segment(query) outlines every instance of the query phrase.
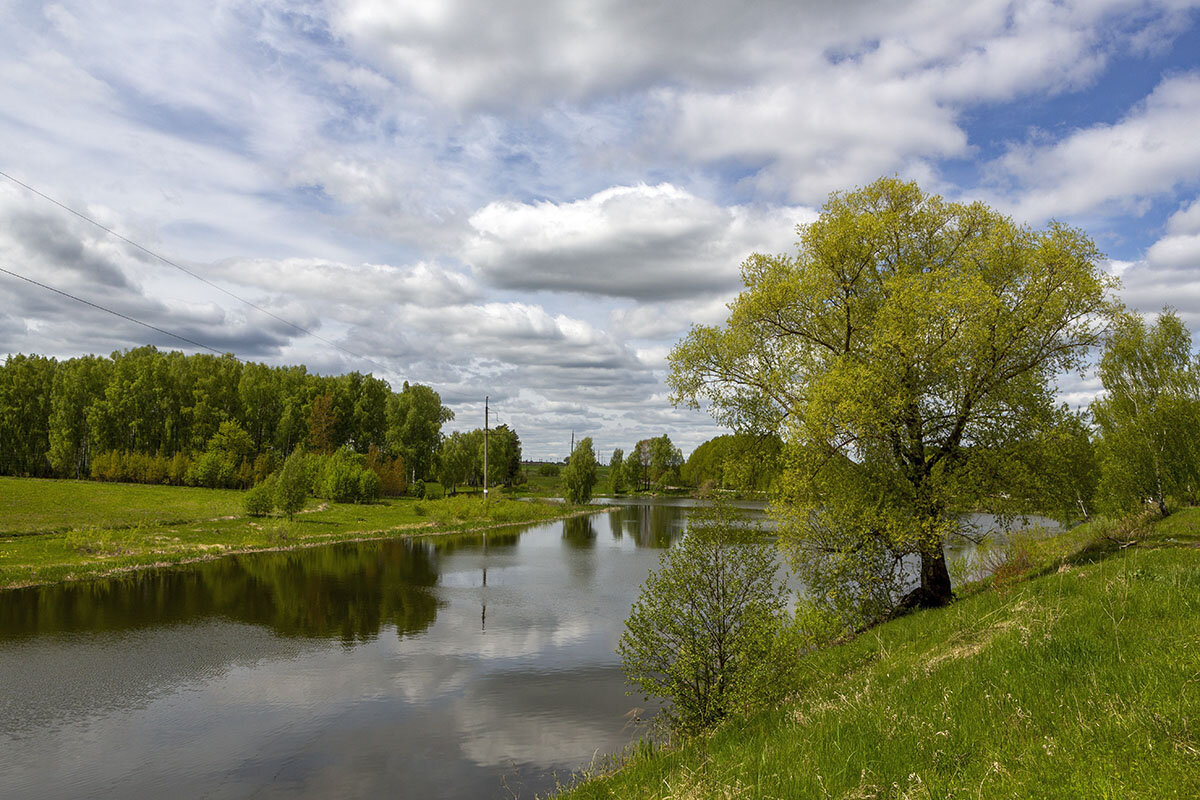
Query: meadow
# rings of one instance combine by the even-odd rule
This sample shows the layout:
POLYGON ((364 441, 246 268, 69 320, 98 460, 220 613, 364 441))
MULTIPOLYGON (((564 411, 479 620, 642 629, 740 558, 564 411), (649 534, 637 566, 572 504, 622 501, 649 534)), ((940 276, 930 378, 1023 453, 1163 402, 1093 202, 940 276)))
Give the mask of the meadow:
POLYGON ((594 513, 595 508, 575 509, 557 504, 494 497, 485 503, 480 497, 462 496, 434 500, 386 499, 374 504, 341 504, 309 499, 307 507, 291 521, 279 516, 251 517, 242 508, 244 492, 234 490, 0 477, 0 589, 99 576, 125 570, 208 559, 231 553, 417 534, 452 533, 552 519, 579 513, 594 513))

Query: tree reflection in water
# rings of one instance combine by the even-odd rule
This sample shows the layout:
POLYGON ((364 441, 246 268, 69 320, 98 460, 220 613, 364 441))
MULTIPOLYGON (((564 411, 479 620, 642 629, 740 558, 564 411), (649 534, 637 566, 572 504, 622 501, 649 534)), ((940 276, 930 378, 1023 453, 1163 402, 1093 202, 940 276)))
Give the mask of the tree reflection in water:
POLYGON ((81 631, 116 631, 189 621, 215 616, 268 627, 278 635, 338 639, 347 644, 374 639, 386 625, 393 625, 400 637, 425 631, 435 620, 439 603, 432 590, 438 580, 437 549, 430 540, 399 540, 376 543, 357 543, 223 558, 182 568, 142 571, 111 579, 69 583, 6 592, 0 607, 0 637, 81 631))

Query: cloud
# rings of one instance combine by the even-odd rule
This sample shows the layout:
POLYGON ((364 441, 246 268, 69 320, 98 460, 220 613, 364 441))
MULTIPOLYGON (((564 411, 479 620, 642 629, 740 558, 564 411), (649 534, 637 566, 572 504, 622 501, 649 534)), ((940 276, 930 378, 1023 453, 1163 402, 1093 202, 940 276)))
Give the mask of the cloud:
POLYGON ((1200 73, 1189 73, 1164 79, 1145 100, 1116 123, 1089 126, 1048 145, 1016 145, 992 167, 1020 186, 1016 217, 1032 221, 1105 209, 1111 212, 1136 212, 1143 200, 1163 195, 1200 180, 1200 148, 1196 147, 1194 131, 1200 129, 1200 73))
POLYGON ((314 258, 292 258, 288 259, 235 259, 221 262, 208 272, 212 275, 219 275, 239 284, 277 293, 319 301, 323 305, 344 307, 353 319, 360 319, 362 308, 392 303, 431 307, 461 303, 477 299, 481 293, 470 276, 426 262, 403 266, 380 264, 354 265, 314 258))
POLYGON ((738 284, 738 266, 753 250, 779 251, 795 240, 795 224, 812 219, 812 213, 802 209, 723 208, 667 183, 657 185, 615 186, 575 202, 522 204, 505 200, 489 204, 471 216, 470 223, 475 232, 464 248, 463 257, 481 278, 506 289, 544 290, 641 299, 676 298, 724 289, 738 284))

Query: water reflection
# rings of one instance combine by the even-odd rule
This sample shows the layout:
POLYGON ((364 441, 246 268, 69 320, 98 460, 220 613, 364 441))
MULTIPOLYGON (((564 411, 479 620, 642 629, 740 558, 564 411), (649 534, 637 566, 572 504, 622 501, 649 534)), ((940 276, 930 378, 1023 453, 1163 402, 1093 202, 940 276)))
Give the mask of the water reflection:
POLYGON ((264 626, 278 635, 337 639, 348 645, 374 638, 386 624, 394 627, 399 636, 417 634, 433 624, 439 603, 431 590, 438 580, 432 543, 417 541, 394 541, 370 544, 338 545, 285 552, 230 557, 185 568, 141 572, 105 581, 88 581, 5 592, 0 608, 0 637, 84 631, 118 631, 191 621, 217 616, 238 622, 264 626))
POLYGON ((638 589, 662 548, 683 530, 684 508, 624 508, 617 512, 479 535, 343 545, 232 558, 106 580, 0 593, 0 781, 5 797, 124 797, 132 795, 191 797, 289 796, 530 797, 548 792, 559 777, 587 764, 595 753, 618 751, 638 734, 628 723, 637 700, 627 697, 614 646, 638 589))

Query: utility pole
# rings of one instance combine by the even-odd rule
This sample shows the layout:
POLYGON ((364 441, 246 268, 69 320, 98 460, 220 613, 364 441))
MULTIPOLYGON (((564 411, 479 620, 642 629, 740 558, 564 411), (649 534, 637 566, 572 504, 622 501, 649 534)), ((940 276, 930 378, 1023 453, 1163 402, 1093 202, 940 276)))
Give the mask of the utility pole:
POLYGON ((484 499, 487 500, 488 496, 488 447, 489 413, 488 404, 489 398, 485 395, 485 428, 484 451, 484 462, 483 489, 484 499))
POLYGON ((573 453, 575 446, 575 433, 572 428, 571 437, 571 444, 569 452, 569 455, 573 453))

